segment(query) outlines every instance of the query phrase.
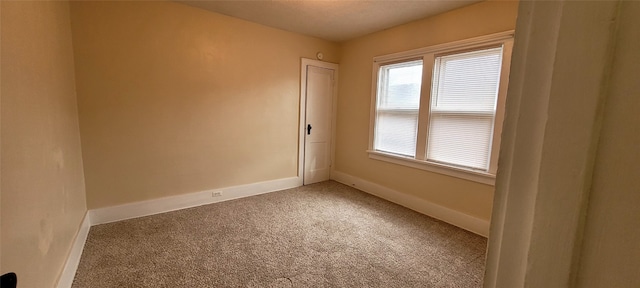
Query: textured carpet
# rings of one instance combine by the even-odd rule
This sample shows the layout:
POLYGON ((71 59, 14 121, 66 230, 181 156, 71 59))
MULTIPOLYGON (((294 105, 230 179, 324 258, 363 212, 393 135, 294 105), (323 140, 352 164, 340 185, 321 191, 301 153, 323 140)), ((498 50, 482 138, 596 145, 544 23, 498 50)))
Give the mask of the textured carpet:
POLYGON ((333 181, 321 183, 272 193, 151 216, 91 227, 88 238, 74 282, 73 287, 481 287, 485 257, 486 239, 466 231, 333 181))

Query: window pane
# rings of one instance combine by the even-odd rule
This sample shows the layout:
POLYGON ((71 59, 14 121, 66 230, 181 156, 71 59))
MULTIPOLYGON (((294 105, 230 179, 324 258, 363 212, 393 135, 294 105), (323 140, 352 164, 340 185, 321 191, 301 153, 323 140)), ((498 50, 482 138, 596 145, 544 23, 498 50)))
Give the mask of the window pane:
POLYGON ((488 171, 494 122, 502 59, 502 47, 476 51, 438 57, 435 59, 429 123, 429 133, 427 141, 427 160, 488 171))
POLYGON ((375 137, 375 150, 383 151, 408 156, 415 156, 417 133, 418 113, 416 111, 412 113, 382 113, 380 111, 377 115, 375 137))
POLYGON ((417 135, 418 113, 420 101, 420 92, 422 76, 422 60, 413 61, 382 66, 380 68, 378 84, 374 142, 374 149, 376 150, 414 157, 416 145, 417 135))
POLYGON ((418 109, 420 100, 420 91, 422 76, 422 60, 414 61, 382 66, 380 73, 378 96, 378 108, 389 109, 418 109))
POLYGON ((493 48, 491 49, 437 57, 435 61, 434 72, 433 92, 431 104, 431 110, 448 111, 495 111, 501 67, 502 48, 493 48))
POLYGON ((493 117, 470 117, 450 115, 432 115, 429 136, 429 143, 427 151, 427 160, 478 169, 487 170, 491 145, 491 137, 493 126, 493 117))

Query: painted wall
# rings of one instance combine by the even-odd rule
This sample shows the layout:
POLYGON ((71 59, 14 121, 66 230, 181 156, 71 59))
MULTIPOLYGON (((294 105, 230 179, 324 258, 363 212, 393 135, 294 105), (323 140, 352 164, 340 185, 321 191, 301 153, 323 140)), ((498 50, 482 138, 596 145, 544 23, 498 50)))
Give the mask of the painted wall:
POLYGON ((440 174, 370 159, 367 153, 369 134, 372 69, 373 57, 418 48, 515 29, 518 2, 513 1, 483 2, 358 38, 343 44, 341 58, 336 140, 335 170, 376 183, 401 192, 413 195, 434 203, 486 220, 490 219, 494 187, 440 174))
POLYGON ((618 28, 612 65, 598 149, 596 155, 592 186, 588 206, 577 287, 640 287, 640 230, 637 223, 640 218, 640 179, 638 175, 640 168, 640 134, 637 129, 640 125, 640 96, 640 83, 637 78, 640 73, 640 33, 640 17, 640 2, 628 1, 621 1, 618 16, 618 28))
POLYGON ((76 100, 73 55, 68 3, 60 1, 43 2, 23 1, 1 1, 1 19, 1 93, 2 97, 1 116, 1 171, 1 194, 2 269, 1 273, 13 271, 18 273, 20 287, 54 287, 63 266, 86 210, 85 193, 76 100))
POLYGON ((87 188, 87 204, 91 209, 179 194, 297 176, 300 57, 315 58, 316 52, 322 51, 329 62, 338 62, 338 44, 283 31, 172 2, 78 2, 71 3, 71 17, 76 65, 79 114, 87 188))

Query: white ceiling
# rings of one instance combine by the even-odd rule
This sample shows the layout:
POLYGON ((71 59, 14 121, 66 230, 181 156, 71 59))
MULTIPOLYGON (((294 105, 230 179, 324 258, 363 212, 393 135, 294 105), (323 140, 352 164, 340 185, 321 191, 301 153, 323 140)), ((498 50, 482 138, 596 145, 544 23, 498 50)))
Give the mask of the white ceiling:
POLYGON ((272 27, 316 37, 332 41, 340 42, 437 14, 480 1, 476 0, 337 0, 259 0, 245 1, 241 0, 205 1, 175 0, 185 4, 272 27))

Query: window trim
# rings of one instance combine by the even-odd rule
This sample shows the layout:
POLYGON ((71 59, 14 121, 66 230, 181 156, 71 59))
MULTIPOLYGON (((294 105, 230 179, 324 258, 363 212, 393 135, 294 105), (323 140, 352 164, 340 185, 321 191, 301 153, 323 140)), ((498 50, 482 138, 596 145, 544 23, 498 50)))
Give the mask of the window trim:
POLYGON ((468 169, 464 169, 459 167, 447 165, 435 162, 429 162, 408 157, 403 157, 402 155, 387 153, 381 151, 367 150, 370 159, 378 160, 414 168, 446 175, 464 179, 489 185, 495 185, 495 175, 494 175, 480 171, 476 171, 468 169))
POLYGON ((510 67, 514 30, 497 33, 448 43, 430 46, 392 54, 377 56, 373 58, 372 80, 368 152, 369 158, 455 177, 489 185, 495 185, 495 178, 502 127, 504 119, 504 112, 510 67), (438 56, 492 47, 503 46, 503 54, 497 103, 489 162, 490 167, 488 172, 464 168, 426 160, 426 149, 428 133, 431 95, 434 61, 438 56), (381 66, 401 62, 417 60, 422 59, 424 68, 422 75, 421 97, 420 102, 418 129, 415 158, 407 157, 381 151, 374 150, 375 126, 377 103, 378 79, 381 66))

